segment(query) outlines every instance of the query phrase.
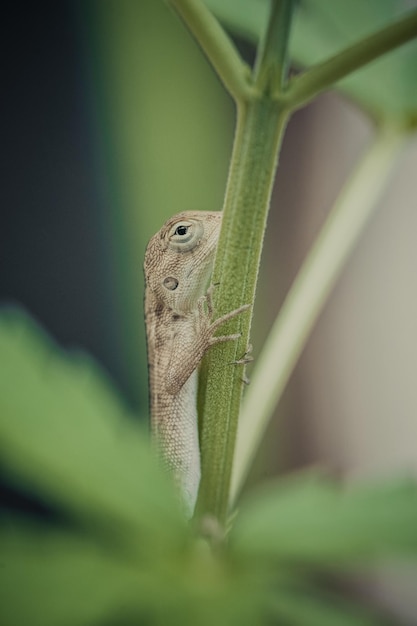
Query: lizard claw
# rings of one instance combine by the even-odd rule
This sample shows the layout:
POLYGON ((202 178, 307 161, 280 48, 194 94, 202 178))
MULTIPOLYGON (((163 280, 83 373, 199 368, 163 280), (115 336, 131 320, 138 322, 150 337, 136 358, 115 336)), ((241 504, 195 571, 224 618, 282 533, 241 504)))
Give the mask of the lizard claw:
POLYGON ((231 364, 244 365, 248 364, 254 360, 254 358, 251 354, 252 350, 252 346, 250 343, 246 351, 241 358, 231 362, 231 364))

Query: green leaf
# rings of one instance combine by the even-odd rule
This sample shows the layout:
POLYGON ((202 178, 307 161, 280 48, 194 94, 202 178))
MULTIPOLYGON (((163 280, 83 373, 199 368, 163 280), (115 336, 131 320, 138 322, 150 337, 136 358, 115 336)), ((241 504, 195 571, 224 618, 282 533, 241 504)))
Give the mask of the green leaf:
POLYGON ((353 562, 367 562, 372 559, 379 559, 398 555, 415 557, 417 553, 417 484, 412 481, 401 481, 371 485, 343 487, 323 478, 315 476, 305 476, 261 488, 243 503, 231 539, 233 547, 245 555, 309 564, 330 565, 353 562))
POLYGON ((162 550, 165 541, 176 542, 183 532, 185 525, 175 499, 174 491, 152 457, 147 439, 128 413, 119 397, 96 364, 84 355, 66 355, 41 332, 29 318, 16 312, 4 312, 0 318, 0 456, 2 466, 14 480, 21 481, 76 516, 81 516, 83 521, 100 525, 124 535, 128 527, 135 534, 146 531, 148 540, 143 542, 151 550, 156 548, 148 538, 153 536, 162 550))
MULTIPOLYGON (((304 67, 310 67, 331 57, 345 48, 384 27, 405 15, 404 3, 397 0, 336 0, 304 0, 299 5, 295 17, 293 30, 290 43, 290 52, 293 62, 304 67)), ((340 82, 337 87, 373 115, 403 120, 417 116, 417 82, 415 78, 415 69, 417 65, 417 41, 413 41, 389 53, 340 82)), ((207 4, 231 31, 252 41, 256 42, 263 31, 269 3, 262 3, 255 0, 205 0, 207 4)), ((417 8, 415 1, 408 9, 417 8)))

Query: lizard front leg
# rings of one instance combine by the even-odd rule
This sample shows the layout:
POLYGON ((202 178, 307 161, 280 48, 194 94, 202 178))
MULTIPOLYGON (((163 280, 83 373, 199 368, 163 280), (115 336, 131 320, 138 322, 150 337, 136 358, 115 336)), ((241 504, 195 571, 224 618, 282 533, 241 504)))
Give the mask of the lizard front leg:
POLYGON ((215 332, 227 321, 234 318, 250 308, 249 303, 225 314, 213 321, 213 310, 211 301, 210 288, 206 295, 201 297, 197 303, 197 309, 183 320, 177 319, 177 330, 174 334, 172 346, 171 357, 167 367, 165 379, 165 391, 169 394, 173 395, 177 394, 193 372, 199 365, 206 351, 213 345, 224 342, 236 340, 240 337, 240 333, 219 336, 215 336, 215 332), (177 357, 183 354, 187 356, 182 358, 177 357), (204 309, 207 304, 207 311, 204 309))

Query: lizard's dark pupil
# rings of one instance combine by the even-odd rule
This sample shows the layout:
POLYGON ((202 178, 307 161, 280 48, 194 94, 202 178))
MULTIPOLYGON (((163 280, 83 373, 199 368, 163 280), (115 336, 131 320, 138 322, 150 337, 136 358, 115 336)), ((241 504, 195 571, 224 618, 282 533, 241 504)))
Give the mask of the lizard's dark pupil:
POLYGON ((180 236, 187 234, 188 228, 187 226, 178 226, 176 230, 176 234, 180 236))

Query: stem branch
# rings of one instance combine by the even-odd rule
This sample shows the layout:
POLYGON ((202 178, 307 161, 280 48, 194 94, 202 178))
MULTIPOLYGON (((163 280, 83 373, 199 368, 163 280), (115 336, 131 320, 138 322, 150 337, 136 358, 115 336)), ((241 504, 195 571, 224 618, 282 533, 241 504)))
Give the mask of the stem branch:
POLYGON ((201 0, 168 0, 171 5, 181 17, 207 56, 220 79, 227 90, 236 101, 245 100, 251 96, 252 90, 250 80, 250 68, 241 58, 235 46, 213 14, 209 11, 201 0))
POLYGON ((279 94, 282 90, 286 82, 287 75, 288 43, 291 22, 294 8, 294 4, 285 0, 274 0, 272 7, 269 23, 264 39, 260 43, 257 52, 254 70, 254 82, 260 91, 263 93, 268 86, 272 93, 279 94))
POLYGON ((286 93, 286 99, 290 108, 294 110, 302 106, 343 78, 384 54, 405 43, 417 36, 417 12, 416 10, 399 21, 386 27, 374 34, 349 47, 328 60, 314 66, 292 79, 286 93))

